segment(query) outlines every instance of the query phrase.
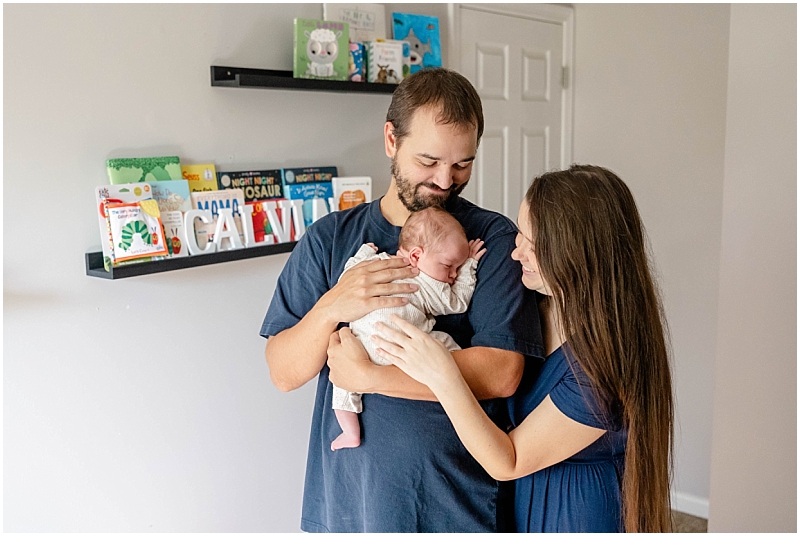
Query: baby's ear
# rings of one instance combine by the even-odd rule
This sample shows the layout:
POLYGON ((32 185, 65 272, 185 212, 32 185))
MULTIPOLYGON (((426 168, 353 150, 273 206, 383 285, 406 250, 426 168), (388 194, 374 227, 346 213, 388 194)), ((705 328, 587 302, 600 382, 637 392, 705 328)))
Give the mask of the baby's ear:
POLYGON ((419 261, 421 256, 424 252, 422 248, 418 246, 414 246, 408 253, 408 257, 410 262, 411 267, 416 267, 419 261))

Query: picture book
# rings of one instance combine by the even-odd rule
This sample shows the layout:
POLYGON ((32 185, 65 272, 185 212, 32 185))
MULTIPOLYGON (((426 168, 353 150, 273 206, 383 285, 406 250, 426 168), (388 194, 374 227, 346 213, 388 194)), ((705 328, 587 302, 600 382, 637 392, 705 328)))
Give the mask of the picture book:
POLYGON ((308 168, 294 168, 282 170, 283 176, 284 195, 288 199, 304 199, 303 212, 305 227, 310 226, 313 221, 313 206, 308 200, 317 198, 324 199, 327 207, 328 199, 333 197, 332 178, 338 175, 337 167, 308 168))
POLYGON ((123 184, 100 186, 95 189, 96 211, 98 215, 99 226, 105 271, 109 271, 112 265, 113 248, 110 240, 108 222, 105 215, 104 203, 131 203, 152 198, 152 183, 135 183, 131 184, 123 184))
POLYGON ((192 208, 189 188, 187 180, 180 180, 176 181, 163 181, 151 184, 152 188, 152 197, 157 201, 160 211, 164 212, 169 211, 177 211, 186 212, 192 208))
POLYGON ((364 60, 364 44, 360 42, 350 42, 349 47, 350 57, 349 57, 348 80, 355 82, 361 82, 365 81, 364 60))
POLYGON ((294 60, 293 77, 298 78, 308 78, 346 81, 348 76, 349 52, 349 25, 345 22, 327 21, 315 19, 305 19, 295 18, 294 23, 294 60))
POLYGON ((160 213, 156 200, 150 199, 132 203, 104 203, 105 211, 113 244, 113 254, 112 259, 115 266, 121 261, 145 257, 161 256, 168 254, 160 218, 160 213))
POLYGON ((363 42, 387 37, 386 28, 386 17, 385 8, 382 4, 358 3, 323 3, 323 19, 330 21, 337 21, 349 23, 350 42, 363 42))
POLYGON ((442 62, 439 27, 439 22, 437 17, 416 14, 392 13, 393 39, 409 41, 410 45, 411 73, 415 73, 421 69, 433 67, 442 67, 442 62))
POLYGON ((403 79, 411 75, 411 71, 410 44, 408 41, 400 40, 379 39, 376 41, 381 42, 396 43, 402 45, 402 70, 401 75, 403 79))
POLYGON ((199 218, 194 221, 194 228, 199 248, 204 250, 208 242, 213 242, 217 219, 221 208, 228 208, 232 209, 234 219, 240 239, 245 243, 239 207, 244 205, 244 192, 239 189, 229 189, 204 192, 191 192, 192 208, 209 211, 212 217, 210 222, 204 224, 199 218))
POLYGON ((212 191, 218 189, 216 172, 214 164, 198 164, 194 165, 181 165, 182 178, 188 181, 189 188, 190 192, 203 191, 212 191))
POLYGON ((370 177, 334 177, 332 180, 332 187, 335 207, 339 210, 345 210, 363 203, 367 203, 372 200, 371 191, 372 182, 370 177))
POLYGON ((367 41, 365 45, 367 60, 367 81, 373 83, 387 83, 398 84, 402 81, 403 75, 403 47, 401 42, 397 41, 367 41))
POLYGON ((161 211, 161 219, 164 230, 165 238, 170 257, 184 257, 189 255, 187 245, 186 232, 184 222, 184 213, 180 211, 161 211))
POLYGON ((175 156, 167 157, 133 158, 114 158, 106 161, 110 184, 181 180, 181 169, 179 157, 175 156))
POLYGON ((252 218, 255 242, 264 242, 266 236, 273 233, 272 229, 262 205, 262 201, 284 199, 281 168, 274 170, 223 172, 218 172, 218 185, 220 190, 236 188, 241 189, 244 194, 245 204, 253 206, 252 218))

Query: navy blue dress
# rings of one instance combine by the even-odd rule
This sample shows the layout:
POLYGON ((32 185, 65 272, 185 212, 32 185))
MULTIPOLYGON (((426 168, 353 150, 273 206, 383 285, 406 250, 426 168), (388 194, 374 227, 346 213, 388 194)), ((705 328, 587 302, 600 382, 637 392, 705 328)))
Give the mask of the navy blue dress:
POLYGON ((522 532, 623 532, 620 495, 627 431, 622 428, 620 415, 602 416, 589 379, 574 359, 560 347, 544 361, 528 359, 522 381, 515 395, 508 401, 512 424, 516 427, 549 395, 558 409, 571 419, 586 425, 608 430, 601 438, 577 454, 559 463, 509 483, 514 499, 514 526, 507 529, 522 532))

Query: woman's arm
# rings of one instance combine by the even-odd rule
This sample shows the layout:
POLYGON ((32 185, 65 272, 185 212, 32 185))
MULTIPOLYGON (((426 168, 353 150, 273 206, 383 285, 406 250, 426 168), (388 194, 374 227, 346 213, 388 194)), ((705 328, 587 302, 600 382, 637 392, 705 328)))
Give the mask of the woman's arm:
MULTIPOLYGON (((349 328, 343 328, 330 335, 327 353, 330 370, 330 380, 337 386, 352 392, 367 393, 378 393, 387 396, 417 400, 435 401, 436 397, 428 387, 409 376, 397 367, 375 365, 369 359, 366 351, 361 343, 352 333, 349 328)), ((476 398, 482 400, 511 396, 516 389, 521 379, 524 367, 523 355, 515 352, 493 348, 481 347, 473 347, 452 352, 452 355, 463 377, 476 398)))
POLYGON ((374 338, 380 353, 412 378, 427 385, 437 397, 448 415, 465 447, 494 479, 507 480, 522 477, 568 458, 591 444, 604 434, 605 430, 590 427, 574 421, 562 413, 548 397, 510 434, 506 434, 493 423, 481 408, 448 351, 442 344, 407 322, 394 316, 390 319, 404 331, 399 333, 382 324, 378 327, 381 337, 374 338))

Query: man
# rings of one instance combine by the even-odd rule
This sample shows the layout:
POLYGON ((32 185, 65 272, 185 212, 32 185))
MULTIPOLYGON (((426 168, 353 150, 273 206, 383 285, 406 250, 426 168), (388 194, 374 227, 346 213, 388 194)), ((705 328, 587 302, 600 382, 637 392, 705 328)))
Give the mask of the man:
POLYGON ((268 339, 265 354, 273 383, 282 391, 294 390, 319 375, 307 464, 301 529, 308 532, 454 532, 495 531, 498 527, 498 486, 464 449, 446 415, 429 390, 393 366, 377 367, 367 360, 363 347, 345 330, 339 340, 336 329, 376 309, 401 305, 406 299, 395 295, 417 290, 412 284, 391 282, 417 273, 402 259, 381 260, 357 266, 341 276, 346 261, 362 243, 373 242, 381 252, 396 253, 399 231, 410 213, 435 204, 446 208, 464 226, 468 239, 484 239, 487 251, 478 265, 476 288, 467 314, 438 317, 435 329, 449 333, 463 349, 453 354, 465 378, 489 415, 499 422, 508 422, 505 401, 496 399, 512 395, 521 379, 525 356, 543 356, 536 302, 520 283, 519 266, 510 259, 517 228, 504 216, 481 209, 457 196, 468 182, 483 127, 482 107, 476 91, 462 75, 444 69, 422 70, 403 81, 394 93, 384 129, 386 155, 391 159, 392 180, 387 194, 377 201, 328 215, 310 227, 290 257, 282 273, 260 333, 268 339), (361 418, 365 437, 359 448, 331 451, 330 443, 341 432, 331 407, 331 376, 341 388, 364 394, 361 418), (329 343, 332 349, 329 368, 326 364, 329 343))

